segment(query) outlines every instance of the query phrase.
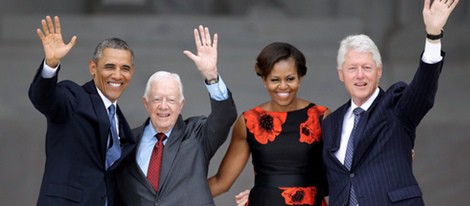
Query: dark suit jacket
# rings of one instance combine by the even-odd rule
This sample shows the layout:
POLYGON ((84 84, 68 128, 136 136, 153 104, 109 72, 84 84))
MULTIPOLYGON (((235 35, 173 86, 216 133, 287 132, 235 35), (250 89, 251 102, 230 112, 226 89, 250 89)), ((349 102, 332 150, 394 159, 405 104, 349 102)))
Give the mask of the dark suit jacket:
MULTIPOLYGON (((117 183, 121 205, 132 206, 153 206, 157 205, 166 206, 205 206, 214 204, 207 182, 208 167, 210 160, 221 145, 225 142, 231 127, 237 116, 236 108, 230 93, 230 98, 223 101, 216 101, 211 98, 211 114, 207 117, 201 116, 193 117, 183 120, 180 115, 165 146, 163 153, 162 167, 158 192, 156 193, 136 162, 136 148, 132 153, 120 166, 117 177, 117 183)), ((143 133, 144 127, 150 123, 149 118, 141 127, 133 129, 139 145, 143 133)))
POLYGON ((410 85, 400 82, 393 85, 386 91, 381 90, 369 109, 362 115, 358 127, 359 132, 355 140, 353 162, 350 171, 338 160, 334 154, 339 148, 344 115, 350 106, 350 101, 339 108, 325 119, 323 126, 324 151, 323 156, 329 183, 330 193, 329 201, 331 206, 344 205, 348 202, 349 187, 353 184, 360 206, 408 205, 413 206, 423 205, 422 193, 412 172, 412 156, 411 152, 414 146, 416 129, 419 123, 433 105, 438 84, 438 79, 442 69, 443 61, 435 64, 427 64, 422 61, 410 85))
MULTIPOLYGON (((97 91, 95 84, 91 81, 81 86, 68 80, 57 83, 57 75, 49 80, 41 77, 42 63, 29 89, 29 97, 34 105, 47 119, 46 150, 46 161, 44 174, 37 205, 44 206, 84 205, 103 206, 108 195, 108 206, 113 206, 113 191, 109 173, 115 168, 119 161, 114 164, 107 172, 105 168, 105 158, 107 141, 110 129, 110 125, 106 109, 97 91)), ((130 146, 134 144, 132 131, 118 106, 117 113, 120 125, 120 134, 122 150, 122 157, 130 152, 130 146)))

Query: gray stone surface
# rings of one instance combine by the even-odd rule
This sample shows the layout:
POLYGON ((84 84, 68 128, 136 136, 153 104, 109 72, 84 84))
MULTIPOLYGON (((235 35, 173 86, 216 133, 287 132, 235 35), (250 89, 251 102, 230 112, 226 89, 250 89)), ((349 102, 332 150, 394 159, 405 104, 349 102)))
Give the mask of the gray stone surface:
MULTIPOLYGON (((207 94, 200 76, 193 64, 182 52, 185 48, 194 51, 192 29, 201 24, 209 26, 211 31, 219 33, 219 69, 222 77, 233 93, 239 113, 269 99, 253 69, 254 59, 263 46, 273 41, 284 41, 292 43, 305 53, 309 70, 303 81, 299 96, 326 106, 333 110, 345 102, 348 96, 336 75, 336 51, 339 40, 347 34, 361 32, 363 28, 361 21, 353 18, 330 18, 288 17, 282 14, 266 12, 237 17, 219 16, 173 16, 61 15, 65 40, 74 34, 78 36, 78 44, 62 62, 61 79, 72 79, 82 84, 90 79, 87 64, 96 43, 106 37, 117 36, 127 40, 136 52, 136 72, 130 86, 119 102, 131 126, 139 126, 147 118, 140 99, 148 77, 159 68, 180 73, 185 87, 186 104, 183 113, 185 117, 209 113, 207 94)), ((44 151, 45 119, 32 105, 27 96, 28 87, 43 56, 40 40, 36 36, 35 30, 39 25, 40 15, 2 16, 0 26, 0 61, 4 67, 0 76, 0 150, 0 205, 34 205, 42 176, 45 155, 44 151)), ((425 202, 429 205, 466 205, 470 200, 467 192, 470 187, 470 166, 467 161, 470 155, 470 131, 470 109, 466 106, 470 100, 469 90, 470 64, 469 58, 468 24, 455 24, 447 27, 443 47, 447 55, 435 106, 422 122, 417 132, 416 151, 414 169, 424 193, 425 202)), ((421 28, 404 27, 390 41, 387 51, 390 55, 384 62, 384 74, 381 84, 386 87, 398 80, 410 81, 417 66, 418 57, 425 43, 421 28)), ((230 191, 216 198, 217 205, 234 205, 233 196, 240 191, 253 185, 253 171, 250 161, 230 191)), ((227 148, 228 140, 212 160, 210 175, 214 174, 227 148)))

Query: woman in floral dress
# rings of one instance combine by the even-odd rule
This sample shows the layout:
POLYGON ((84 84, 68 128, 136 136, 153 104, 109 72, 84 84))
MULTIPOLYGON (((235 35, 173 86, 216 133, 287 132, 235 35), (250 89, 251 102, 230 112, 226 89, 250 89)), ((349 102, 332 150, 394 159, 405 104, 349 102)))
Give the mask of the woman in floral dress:
POLYGON ((260 76, 271 99, 245 112, 238 118, 233 128, 231 141, 227 152, 216 175, 209 178, 209 185, 213 196, 217 196, 224 192, 228 191, 245 166, 251 153, 255 176, 255 183, 250 193, 247 205, 253 206, 292 205, 326 205, 325 197, 328 193, 326 177, 323 169, 322 156, 321 121, 330 112, 327 108, 297 97, 302 77, 306 74, 307 69, 304 55, 295 47, 287 43, 276 42, 265 47, 258 56, 255 68, 256 74, 260 76))

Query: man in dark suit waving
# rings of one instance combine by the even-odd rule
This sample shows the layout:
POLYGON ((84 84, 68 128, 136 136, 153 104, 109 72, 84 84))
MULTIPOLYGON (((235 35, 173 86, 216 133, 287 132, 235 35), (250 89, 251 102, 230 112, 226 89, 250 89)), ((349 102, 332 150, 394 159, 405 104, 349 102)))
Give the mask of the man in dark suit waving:
POLYGON ((159 71, 150 77, 142 100, 149 116, 142 126, 134 129, 137 145, 135 150, 118 168, 117 182, 121 204, 128 206, 205 206, 214 205, 207 181, 208 166, 211 158, 226 139, 231 127, 237 116, 237 111, 230 92, 220 76, 217 67, 217 49, 218 39, 216 33, 212 41, 208 28, 202 26, 194 30, 197 54, 187 51, 183 52, 193 61, 205 80, 205 84, 209 92, 211 109, 210 116, 197 116, 183 119, 181 113, 184 103, 183 87, 178 74, 164 71, 159 71))
POLYGON ((46 150, 46 161, 44 174, 37 205, 42 206, 84 205, 107 206, 113 206, 113 183, 111 175, 113 170, 121 159, 129 153, 134 142, 131 130, 127 122, 117 104, 118 99, 126 88, 134 73, 134 55, 127 43, 120 39, 114 38, 104 40, 96 47, 93 58, 89 63, 89 71, 94 79, 81 86, 69 80, 58 82, 58 73, 61 67, 60 62, 75 44, 77 39, 75 35, 67 45, 62 38, 60 22, 58 16, 54 17, 54 21, 48 16, 41 21, 43 30, 37 28, 37 33, 42 42, 45 54, 45 59, 41 64, 29 90, 29 96, 33 104, 47 119, 46 150))
POLYGON ((323 125, 324 150, 323 155, 327 173, 330 192, 330 205, 356 205, 365 206, 406 205, 415 206, 424 205, 422 193, 412 172, 412 150, 414 145, 416 128, 424 116, 433 106, 439 78, 443 64, 444 53, 441 49, 442 30, 450 14, 457 4, 459 0, 434 0, 431 5, 431 0, 424 0, 423 16, 427 37, 423 54, 417 71, 413 79, 409 84, 398 82, 385 91, 379 87, 379 80, 382 74, 382 66, 380 54, 374 42, 368 37, 364 35, 349 36, 342 41, 338 52, 337 65, 339 78, 344 84, 351 97, 349 101, 326 118, 323 125))

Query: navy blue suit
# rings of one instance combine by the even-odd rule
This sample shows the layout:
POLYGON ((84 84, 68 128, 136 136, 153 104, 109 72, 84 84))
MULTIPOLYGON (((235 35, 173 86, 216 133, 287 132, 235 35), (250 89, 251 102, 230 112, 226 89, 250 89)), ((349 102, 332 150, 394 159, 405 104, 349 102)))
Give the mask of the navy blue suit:
POLYGON ((418 69, 413 79, 409 85, 403 82, 394 83, 387 91, 380 89, 379 94, 370 107, 361 117, 355 138, 353 162, 350 171, 336 158, 335 152, 339 149, 344 116, 350 105, 350 101, 340 107, 325 119, 322 130, 324 143, 323 157, 326 169, 330 191, 329 196, 329 202, 331 206, 344 205, 348 202, 349 191, 350 185, 354 185, 355 192, 360 206, 410 205, 415 206, 424 205, 421 191, 412 171, 412 155, 416 134, 416 128, 427 112, 432 108, 437 90, 439 77, 443 64, 443 60, 435 64, 427 64, 421 61, 418 69))
MULTIPOLYGON (((108 206, 113 206, 113 190, 112 171, 120 161, 118 161, 106 172, 105 165, 107 141, 110 130, 110 124, 105 106, 97 91, 95 84, 91 81, 81 86, 69 80, 58 83, 57 76, 47 79, 41 77, 42 63, 29 89, 29 96, 33 104, 47 119, 46 150, 46 158, 45 169, 37 205, 42 206, 86 205, 103 206, 108 197, 108 206)), ((132 131, 118 106, 116 113, 119 119, 119 133, 122 151, 122 157, 127 155, 134 144, 132 131)))

